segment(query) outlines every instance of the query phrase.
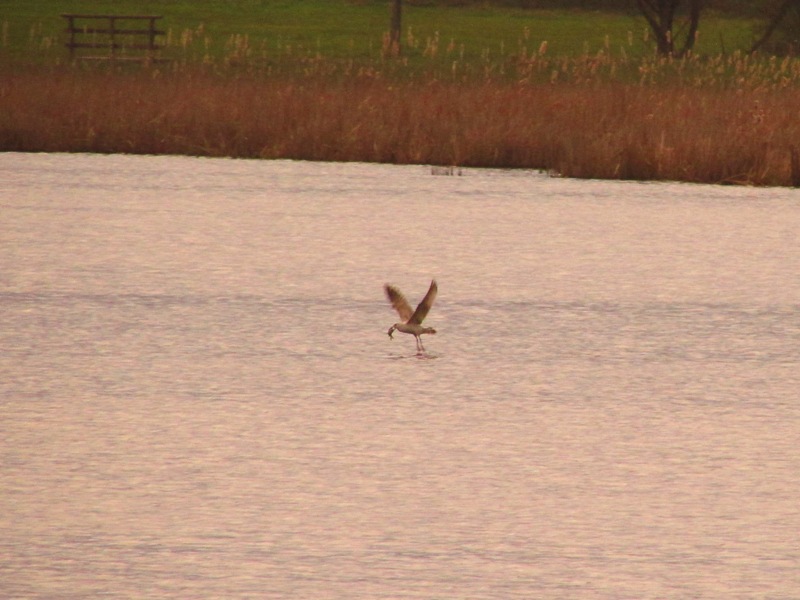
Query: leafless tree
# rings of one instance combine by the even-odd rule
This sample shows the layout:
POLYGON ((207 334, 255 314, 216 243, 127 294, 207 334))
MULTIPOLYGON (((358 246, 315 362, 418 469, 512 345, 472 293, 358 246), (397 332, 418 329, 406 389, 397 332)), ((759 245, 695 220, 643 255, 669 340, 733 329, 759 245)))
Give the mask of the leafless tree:
POLYGON ((680 0, 636 0, 638 8, 648 23, 655 37, 658 53, 664 55, 674 55, 681 56, 691 51, 696 40, 700 17, 703 8, 704 0, 687 0, 688 7, 685 17, 681 17, 684 2, 680 0))
POLYGON ((793 7, 800 12, 800 0, 783 0, 768 20, 764 31, 761 37, 752 44, 750 52, 755 52, 759 50, 769 42, 775 32, 785 20, 790 11, 793 7))

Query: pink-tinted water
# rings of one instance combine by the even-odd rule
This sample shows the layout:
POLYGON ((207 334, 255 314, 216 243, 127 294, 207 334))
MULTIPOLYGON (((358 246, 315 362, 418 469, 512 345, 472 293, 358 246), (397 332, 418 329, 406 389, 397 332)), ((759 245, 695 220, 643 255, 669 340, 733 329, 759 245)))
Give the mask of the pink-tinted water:
POLYGON ((528 172, 464 171, 462 176, 434 176, 430 168, 156 157, 3 154, 0 165, 0 596, 11 598, 703 598, 800 598, 800 244, 800 191, 562 180, 528 172), (392 281, 416 303, 434 276, 441 292, 426 322, 439 331, 425 340, 428 355, 416 356, 413 337, 385 334, 396 318, 382 295, 382 284, 392 281))

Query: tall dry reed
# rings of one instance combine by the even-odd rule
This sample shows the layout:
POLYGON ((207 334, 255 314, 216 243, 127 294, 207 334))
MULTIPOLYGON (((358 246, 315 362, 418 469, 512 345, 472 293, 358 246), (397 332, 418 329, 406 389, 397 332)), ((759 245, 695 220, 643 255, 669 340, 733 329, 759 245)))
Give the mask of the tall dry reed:
POLYGON ((190 70, 165 76, 154 70, 124 74, 74 70, 40 71, 25 69, 0 77, 0 150, 110 152, 381 162, 544 169, 560 175, 585 178, 652 179, 761 185, 793 185, 798 180, 790 149, 800 145, 800 90, 793 88, 765 90, 761 88, 719 89, 611 83, 598 85, 502 83, 496 82, 387 81, 379 76, 282 78, 268 77, 224 77, 190 70))

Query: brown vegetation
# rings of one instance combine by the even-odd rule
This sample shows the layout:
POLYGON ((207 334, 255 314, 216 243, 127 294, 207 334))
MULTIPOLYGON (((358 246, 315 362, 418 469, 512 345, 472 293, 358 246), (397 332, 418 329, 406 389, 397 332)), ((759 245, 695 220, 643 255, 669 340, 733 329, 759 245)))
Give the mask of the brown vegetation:
POLYGON ((5 73, 0 80, 0 151, 112 152, 406 163, 544 169, 570 178, 655 179, 764 185, 797 185, 797 154, 791 152, 800 139, 800 90, 793 86, 782 89, 747 88, 732 89, 611 83, 599 85, 570 83, 391 81, 365 75, 346 78, 312 77, 288 79, 252 76, 227 77, 196 72, 163 74, 145 70, 135 73, 109 73, 68 69, 40 73, 31 69, 5 73))

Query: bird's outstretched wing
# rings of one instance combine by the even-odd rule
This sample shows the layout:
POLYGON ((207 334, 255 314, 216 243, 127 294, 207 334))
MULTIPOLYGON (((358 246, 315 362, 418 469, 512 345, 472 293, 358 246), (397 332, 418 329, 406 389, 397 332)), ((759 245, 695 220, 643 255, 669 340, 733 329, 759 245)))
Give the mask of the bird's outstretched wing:
POLYGON ((401 292, 394 286, 387 284, 384 287, 387 297, 395 310, 396 310, 403 322, 408 322, 412 317, 413 312, 408 302, 401 292))
POLYGON ((433 303, 438 291, 438 287, 435 280, 432 280, 431 284, 427 293, 414 312, 409 321, 411 323, 421 324, 427 315, 433 303))

